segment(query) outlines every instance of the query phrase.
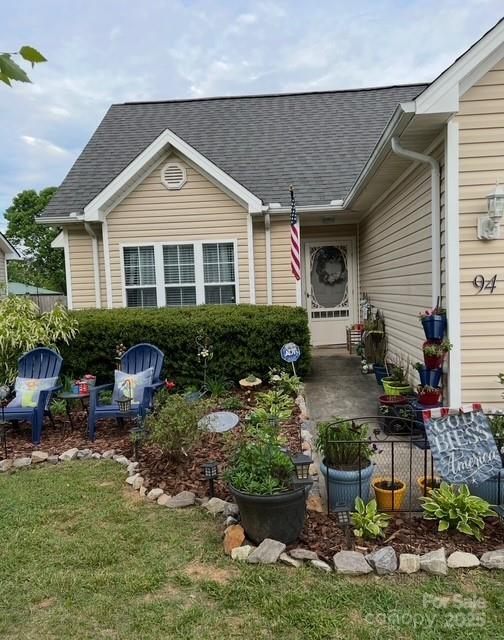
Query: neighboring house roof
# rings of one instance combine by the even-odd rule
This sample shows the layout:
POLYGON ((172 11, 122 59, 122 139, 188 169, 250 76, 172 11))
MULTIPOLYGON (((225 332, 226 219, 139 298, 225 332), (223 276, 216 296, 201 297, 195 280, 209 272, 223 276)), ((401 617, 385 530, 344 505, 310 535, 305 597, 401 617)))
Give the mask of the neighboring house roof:
POLYGON ((0 231, 0 251, 5 254, 6 260, 21 260, 22 258, 17 250, 0 231))
POLYGON ((43 218, 68 216, 72 212, 79 213, 147 147, 166 129, 170 130, 267 204, 274 202, 289 205, 289 184, 295 184, 298 205, 324 205, 333 200, 344 199, 364 166, 398 104, 416 98, 428 85, 414 84, 404 86, 321 92, 116 104, 111 107, 44 212, 43 218))
POLYGON ((62 293, 43 288, 16 282, 8 282, 8 293, 11 295, 63 295, 62 293))

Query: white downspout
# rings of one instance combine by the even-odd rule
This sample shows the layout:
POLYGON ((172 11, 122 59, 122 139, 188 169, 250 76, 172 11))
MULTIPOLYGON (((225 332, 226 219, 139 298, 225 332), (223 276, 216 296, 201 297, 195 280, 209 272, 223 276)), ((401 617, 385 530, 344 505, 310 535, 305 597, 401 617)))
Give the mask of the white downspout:
POLYGON ((99 267, 98 239, 94 231, 91 226, 88 222, 84 222, 84 227, 86 231, 91 238, 92 243, 93 261, 94 280, 95 286, 95 302, 96 308, 101 308, 101 289, 99 267))
POLYGON ((393 152, 397 155, 413 161, 429 165, 431 169, 431 195, 432 211, 431 216, 432 238, 432 306, 435 307, 441 294, 441 245, 440 222, 440 169, 439 162, 431 156, 414 151, 405 149, 401 146, 397 137, 393 137, 391 141, 391 145, 393 152))
POLYGON ((273 302, 272 279, 272 272, 271 249, 271 218, 269 213, 265 213, 264 219, 265 227, 265 245, 266 267, 267 289, 267 304, 271 306, 273 302))

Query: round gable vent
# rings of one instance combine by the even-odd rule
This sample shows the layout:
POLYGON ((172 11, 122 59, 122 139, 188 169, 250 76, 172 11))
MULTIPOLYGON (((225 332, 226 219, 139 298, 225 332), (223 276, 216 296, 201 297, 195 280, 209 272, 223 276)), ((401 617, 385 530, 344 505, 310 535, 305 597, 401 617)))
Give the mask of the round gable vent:
POLYGON ((170 190, 177 190, 182 188, 187 179, 185 168, 180 164, 172 162, 169 162, 164 165, 161 171, 161 180, 165 187, 170 190))

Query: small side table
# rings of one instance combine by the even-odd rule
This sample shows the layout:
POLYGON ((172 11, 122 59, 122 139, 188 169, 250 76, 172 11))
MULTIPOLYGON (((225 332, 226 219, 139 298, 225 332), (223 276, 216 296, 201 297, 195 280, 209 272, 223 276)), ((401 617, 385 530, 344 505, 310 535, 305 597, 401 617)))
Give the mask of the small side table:
POLYGON ((74 426, 72 416, 71 406, 73 401, 80 401, 82 409, 88 414, 88 410, 86 404, 84 403, 84 399, 89 398, 90 393, 77 394, 70 392, 62 392, 57 395, 58 399, 61 399, 65 401, 66 408, 66 412, 70 422, 71 429, 73 430, 74 426))

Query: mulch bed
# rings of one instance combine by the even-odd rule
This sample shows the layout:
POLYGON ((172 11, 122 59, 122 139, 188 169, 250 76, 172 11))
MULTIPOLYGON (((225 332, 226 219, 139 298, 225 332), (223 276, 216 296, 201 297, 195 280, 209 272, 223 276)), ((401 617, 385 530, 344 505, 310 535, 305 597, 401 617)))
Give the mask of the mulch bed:
MULTIPOLYGON (((321 558, 330 561, 335 553, 348 547, 368 552, 390 543, 398 553, 424 553, 444 546, 448 554, 456 550, 471 552, 480 555, 486 551, 504 547, 504 527, 500 519, 488 519, 482 543, 457 532, 437 533, 437 522, 423 520, 419 514, 412 515, 402 514, 392 519, 384 539, 378 543, 364 543, 355 540, 351 531, 345 533, 335 516, 308 510, 305 526, 299 541, 295 546, 302 546, 317 552, 321 558)), ((202 465, 211 460, 216 461, 221 471, 226 467, 231 451, 232 434, 204 433, 199 443, 181 460, 176 461, 163 454, 157 446, 144 445, 139 452, 140 471, 148 488, 157 487, 172 495, 184 490, 191 490, 201 499, 209 494, 208 484, 202 473, 202 465)), ((87 418, 85 411, 76 411, 73 415, 74 429, 70 432, 66 417, 55 417, 55 428, 46 421, 41 447, 35 447, 31 442, 31 431, 28 425, 22 424, 9 430, 7 438, 7 457, 29 456, 34 449, 39 448, 51 454, 59 454, 73 447, 90 449, 98 453, 111 449, 132 459, 133 451, 130 433, 131 423, 120 427, 115 420, 99 422, 95 442, 88 441, 86 436, 87 418)), ((290 421, 282 426, 282 434, 292 452, 300 452, 299 430, 300 426, 299 410, 296 406, 290 421)), ((231 499, 226 483, 218 480, 215 484, 215 494, 222 499, 231 499)), ((253 405, 243 393, 237 392, 245 407, 236 412, 242 421, 253 405)), ((232 433, 239 434, 240 426, 232 433)))
POLYGON ((383 540, 377 543, 358 541, 353 537, 351 524, 347 543, 347 536, 335 516, 314 512, 308 512, 306 523, 298 544, 292 546, 302 546, 317 552, 325 561, 330 561, 335 553, 350 547, 367 553, 386 545, 393 546, 397 553, 408 553, 423 554, 444 547, 447 554, 458 550, 480 555, 487 551, 504 547, 504 525, 499 518, 488 518, 483 540, 479 542, 470 536, 457 532, 448 532, 438 533, 437 522, 424 520, 420 514, 413 514, 411 518, 406 514, 392 519, 383 540))

